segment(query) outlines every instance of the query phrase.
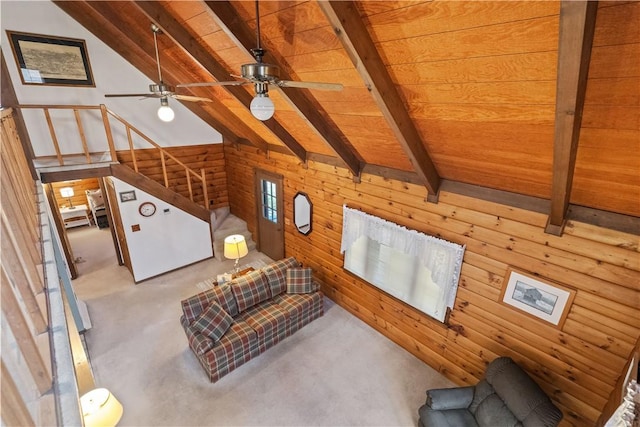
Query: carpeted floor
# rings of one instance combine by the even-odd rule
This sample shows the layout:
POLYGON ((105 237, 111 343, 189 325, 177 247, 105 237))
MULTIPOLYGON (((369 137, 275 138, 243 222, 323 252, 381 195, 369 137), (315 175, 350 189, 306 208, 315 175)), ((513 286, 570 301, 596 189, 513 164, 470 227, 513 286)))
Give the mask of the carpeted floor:
MULTIPOLYGON (((311 425, 334 426, 409 426, 417 424, 417 410, 424 402, 426 388, 449 387, 454 385, 434 370, 331 301, 325 300, 325 315, 214 384, 209 383, 195 357, 188 348, 186 338, 178 320, 181 313, 180 300, 200 292, 196 283, 232 268, 233 261, 218 262, 213 258, 135 285, 126 267, 118 267, 108 229, 82 227, 68 231, 80 276, 73 283, 77 296, 86 302, 94 326, 85 336, 97 386, 109 388, 125 407, 120 426, 190 426, 194 425, 293 426, 311 425)), ((258 251, 251 251, 241 264, 258 264, 271 261, 258 251)))

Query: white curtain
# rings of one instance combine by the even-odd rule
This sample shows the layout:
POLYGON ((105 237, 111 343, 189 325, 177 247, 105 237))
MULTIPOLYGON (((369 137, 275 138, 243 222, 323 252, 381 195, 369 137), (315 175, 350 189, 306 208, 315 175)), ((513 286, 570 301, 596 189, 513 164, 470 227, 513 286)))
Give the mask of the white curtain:
POLYGON ((349 208, 345 205, 343 209, 343 227, 341 247, 341 254, 351 247, 358 238, 365 236, 383 245, 388 246, 406 254, 413 256, 420 260, 426 268, 431 271, 432 279, 437 285, 446 290, 446 298, 447 306, 452 307, 454 302, 465 248, 464 246, 421 233, 354 209, 349 208))

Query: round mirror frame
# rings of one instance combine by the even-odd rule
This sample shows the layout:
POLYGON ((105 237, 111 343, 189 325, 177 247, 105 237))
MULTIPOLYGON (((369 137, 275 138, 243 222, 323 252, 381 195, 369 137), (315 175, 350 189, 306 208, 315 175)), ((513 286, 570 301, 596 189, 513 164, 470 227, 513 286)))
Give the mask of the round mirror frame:
POLYGON ((294 224, 296 228, 301 234, 306 235, 310 234, 312 230, 312 219, 313 205, 307 194, 303 192, 299 192, 294 196, 293 203, 293 208, 294 224), (308 206, 308 218, 305 218, 299 222, 304 222, 301 224, 299 224, 297 214, 304 214, 304 212, 298 212, 298 203, 304 203, 305 201, 308 206), (307 221, 303 220, 307 219, 307 221))

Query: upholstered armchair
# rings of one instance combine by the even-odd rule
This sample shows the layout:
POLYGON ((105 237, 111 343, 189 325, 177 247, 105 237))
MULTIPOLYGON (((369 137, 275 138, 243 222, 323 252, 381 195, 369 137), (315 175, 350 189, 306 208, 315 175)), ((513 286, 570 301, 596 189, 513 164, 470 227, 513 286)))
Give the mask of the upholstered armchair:
POLYGON ((563 416, 562 412, 555 406, 539 386, 509 357, 500 357, 488 364, 484 379, 475 386, 427 390, 427 402, 419 410, 419 427, 462 427, 466 426, 491 427, 523 426, 528 427, 548 427, 557 426, 563 416))

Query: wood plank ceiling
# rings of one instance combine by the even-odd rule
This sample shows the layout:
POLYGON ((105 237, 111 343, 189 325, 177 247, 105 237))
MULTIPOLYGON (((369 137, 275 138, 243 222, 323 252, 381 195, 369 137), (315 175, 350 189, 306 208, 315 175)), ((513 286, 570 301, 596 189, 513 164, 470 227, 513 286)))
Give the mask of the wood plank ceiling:
MULTIPOLYGON (((339 92, 271 87, 269 93, 277 111, 272 119, 261 123, 247 110, 253 95, 252 86, 178 88, 178 93, 212 98, 212 103, 184 103, 221 133, 228 143, 250 143, 264 151, 289 151, 303 162, 311 156, 345 166, 357 181, 364 167, 425 184, 433 201, 442 182, 457 182, 547 200, 550 232, 559 233, 569 204, 640 218, 640 25, 640 2, 585 2, 369 1, 264 1, 260 3, 262 45, 268 50, 264 61, 280 66, 282 79, 343 83, 345 89, 339 92)), ((165 31, 159 38, 164 80, 170 84, 230 80, 230 74, 240 74, 240 65, 255 62, 248 49, 255 47, 255 3, 246 1, 140 1, 58 1, 54 2, 154 81, 157 77, 150 23, 155 22, 165 31)))

